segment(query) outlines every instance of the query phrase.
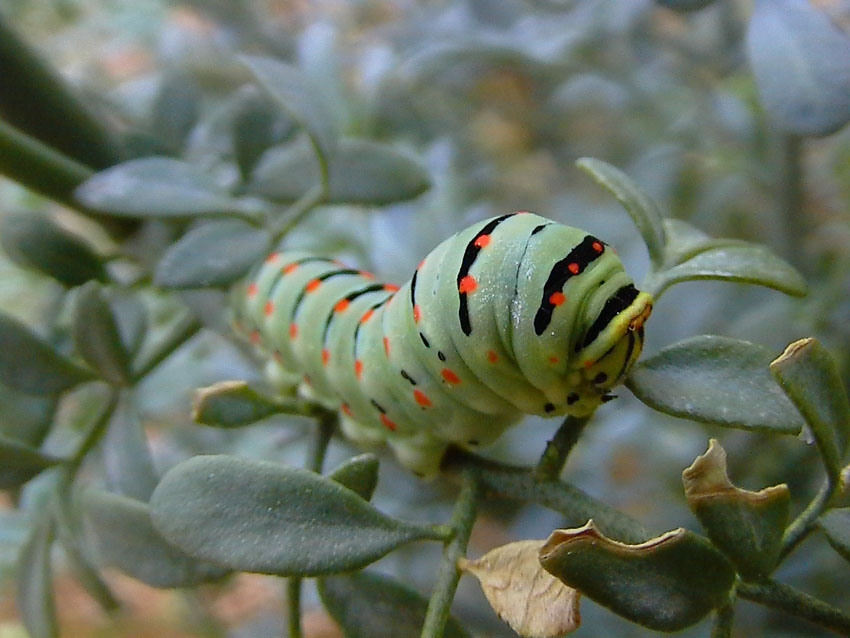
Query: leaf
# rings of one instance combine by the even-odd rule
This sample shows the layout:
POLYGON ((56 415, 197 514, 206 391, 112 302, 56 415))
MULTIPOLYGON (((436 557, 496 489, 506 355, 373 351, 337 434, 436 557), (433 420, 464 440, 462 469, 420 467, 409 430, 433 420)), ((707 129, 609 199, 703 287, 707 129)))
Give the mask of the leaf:
POLYGON ((636 545, 628 545, 608 539, 597 530, 590 520, 583 528, 557 530, 550 535, 539 554, 541 564, 547 571, 592 600, 633 622, 658 631, 676 631, 695 624, 712 610, 724 603, 735 580, 735 573, 728 561, 704 539, 680 528, 636 545))
POLYGON ((75 347, 80 356, 112 385, 123 386, 132 383, 131 358, 123 344, 116 319, 100 285, 91 281, 78 291, 75 301, 73 332, 75 347))
POLYGON ((232 142, 233 150, 243 181, 247 182, 257 162, 265 151, 273 145, 280 143, 291 137, 294 131, 293 121, 280 111, 266 94, 261 92, 255 86, 245 86, 237 92, 232 124, 232 142))
POLYGON ((665 218, 663 222, 666 236, 665 257, 665 266, 671 266, 680 264, 709 249, 744 243, 737 239, 714 238, 692 225, 679 219, 665 218))
POLYGON ((510 543, 496 548, 474 561, 460 559, 459 568, 474 575, 480 582, 483 591, 493 610, 521 636, 529 638, 548 638, 574 632, 581 624, 579 609, 580 592, 566 585, 543 569, 537 556, 545 541, 530 540, 510 543))
POLYGON ((834 132, 850 120, 850 38, 816 2, 800 0, 757 0, 749 24, 747 35, 747 48, 750 61, 764 108, 779 125, 788 132, 804 135, 824 136, 834 132))
MULTIPOLYGON (((369 572, 360 572, 349 575, 325 578, 318 580, 318 588, 322 603, 330 615, 341 627, 346 638, 418 638, 421 634, 428 603, 421 595, 386 576, 369 572)), ((444 638, 467 638, 470 636, 454 618, 449 619, 443 634, 444 638)))
POLYGON ((598 159, 585 157, 578 160, 576 165, 591 176, 599 184, 611 193, 626 209, 641 234, 646 245, 653 265, 660 266, 664 260, 665 233, 663 223, 663 216, 659 207, 631 178, 615 167, 598 159))
POLYGON ((700 252, 677 266, 659 271, 648 276, 643 286, 657 298, 665 289, 674 284, 694 280, 719 280, 755 284, 778 290, 792 296, 804 296, 807 291, 807 285, 801 274, 789 264, 764 247, 746 242, 727 243, 720 245, 700 252))
POLYGON ((830 510, 818 519, 818 524, 825 533, 830 544, 845 560, 850 561, 850 508, 840 508, 830 510))
POLYGON ((50 516, 43 514, 33 527, 26 543, 21 549, 18 566, 17 605, 22 622, 31 638, 56 638, 58 634, 54 596, 52 586, 52 573, 50 556, 54 531, 54 523, 50 516))
POLYGON ((131 355, 137 354, 144 341, 148 328, 148 318, 146 308, 135 291, 129 291, 121 289, 113 289, 108 291, 108 300, 119 331, 120 337, 126 351, 131 355))
POLYGON ((36 449, 12 439, 0 435, 0 489, 6 489, 19 486, 25 483, 45 469, 61 462, 61 459, 42 453, 36 449))
POLYGON ((76 199, 91 209, 112 215, 145 218, 184 218, 201 215, 233 215, 241 212, 244 205, 218 186, 212 178, 202 173, 186 162, 166 157, 148 157, 124 162, 94 175, 78 187, 75 192, 76 199))
POLYGON ((36 396, 20 392, 0 383, 0 433, 13 439, 34 447, 40 446, 50 430, 58 401, 55 396, 36 396))
POLYGON ((841 465, 850 444, 850 403, 836 363, 830 355, 816 339, 808 338, 793 342, 786 349, 770 366, 770 372, 805 419, 813 434, 825 464, 828 475, 833 485, 840 483, 841 465))
POLYGON ((94 379, 95 375, 64 357, 36 335, 28 328, 10 316, 0 313, 0 381, 11 388, 27 393, 41 395, 56 394, 82 383, 94 379))
MULTIPOLYGON (((379 205, 408 200, 418 196, 430 187, 429 175, 417 162, 389 146, 362 139, 342 139, 334 154, 330 156, 330 174, 329 191, 326 201, 332 203, 379 205)), ((258 164, 253 174, 249 192, 274 200, 295 201, 320 181, 318 162, 309 148, 301 143, 269 151, 258 164)))
POLYGON ((0 242, 10 259, 20 266, 38 271, 70 287, 80 285, 90 280, 107 281, 107 273, 102 259, 86 241, 55 223, 48 215, 35 211, 5 215, 0 222, 0 242))
POLYGON ((707 7, 716 1, 714 0, 655 0, 657 4, 679 12, 686 12, 695 11, 707 7))
POLYGON ((310 137, 317 151, 326 159, 332 156, 337 142, 338 132, 331 112, 320 93, 308 77, 295 67, 271 58, 252 56, 242 56, 241 59, 258 81, 261 87, 296 120, 300 123, 310 137))
POLYGON ((103 457, 108 486, 111 490, 143 502, 148 501, 159 480, 147 442, 137 407, 131 393, 125 391, 121 396, 117 407, 113 414, 103 442, 103 457))
POLYGON ((329 473, 328 477, 344 486, 357 494, 367 501, 371 500, 378 481, 379 462, 375 454, 367 453, 349 459, 329 473))
POLYGON ((747 491, 734 486, 727 476, 726 453, 715 439, 711 439, 708 451, 697 459, 683 473, 685 492, 689 504, 713 543, 730 559, 741 575, 750 580, 761 580, 769 576, 779 563, 783 533, 789 521, 790 507, 790 492, 786 484, 765 488, 758 492, 747 491))
POLYGON ((114 567, 131 576, 151 586, 162 588, 187 587, 222 578, 229 571, 225 568, 197 560, 185 554, 165 541, 151 524, 150 511, 147 504, 127 497, 92 489, 81 494, 81 502, 87 534, 93 539, 96 552, 103 564, 114 567))
POLYGON ((770 375, 769 368, 773 355, 767 348, 749 342, 718 336, 703 335, 691 338, 671 345, 633 367, 625 384, 642 401, 654 409, 675 416, 728 427, 787 434, 798 434, 806 423, 770 375))
POLYGON ((244 381, 235 380, 220 382, 208 387, 197 390, 194 396, 192 418, 195 422, 205 425, 224 428, 237 428, 255 424, 269 416, 285 412, 292 413, 297 405, 294 401, 279 401, 271 397, 261 394, 244 381))
POLYGON ((306 470, 224 456, 198 456, 181 463, 167 473, 153 494, 151 504, 154 524, 167 540, 193 556, 222 564, 237 570, 291 576, 314 576, 354 570, 373 562, 402 544, 421 539, 439 539, 439 534, 430 527, 398 521, 379 512, 354 493, 331 480, 306 470))
POLYGON ((228 285, 243 276, 268 252, 271 240, 268 232, 241 221, 229 220, 204 223, 192 229, 166 251, 156 268, 155 281, 158 286, 175 289, 197 288, 228 285))
POLYGON ((151 119, 151 130, 155 132, 159 139, 163 141, 172 152, 177 153, 182 149, 187 137, 198 118, 200 111, 201 93, 191 76, 184 72, 178 71, 170 71, 165 74, 153 103, 151 119))

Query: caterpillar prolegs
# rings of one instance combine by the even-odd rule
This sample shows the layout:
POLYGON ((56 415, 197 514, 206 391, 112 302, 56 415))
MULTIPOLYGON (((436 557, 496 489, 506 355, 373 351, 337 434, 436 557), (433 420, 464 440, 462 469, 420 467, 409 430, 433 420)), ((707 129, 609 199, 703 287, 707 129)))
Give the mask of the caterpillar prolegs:
POLYGON ((524 414, 585 416, 596 410, 637 359, 643 346, 643 325, 653 308, 650 295, 636 289, 616 254, 604 242, 580 230, 528 213, 515 213, 479 222, 445 240, 423 259, 408 282, 400 287, 378 283, 370 274, 346 267, 338 262, 297 251, 273 252, 237 290, 235 325, 270 357, 268 372, 282 386, 299 387, 302 393, 330 408, 341 410, 341 428, 347 437, 360 444, 388 443, 401 463, 423 476, 435 473, 448 443, 472 446, 489 444, 524 414))

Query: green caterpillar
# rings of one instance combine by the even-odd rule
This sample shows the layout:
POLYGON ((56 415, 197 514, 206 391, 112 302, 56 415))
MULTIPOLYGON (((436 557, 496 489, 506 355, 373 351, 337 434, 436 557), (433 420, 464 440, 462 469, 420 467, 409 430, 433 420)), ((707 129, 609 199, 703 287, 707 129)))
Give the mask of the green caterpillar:
POLYGON ((330 408, 341 410, 342 433, 357 443, 371 445, 387 442, 403 465, 422 475, 434 474, 449 443, 472 446, 489 444, 524 414, 585 416, 596 410, 637 359, 643 346, 643 324, 653 308, 651 296, 636 289, 613 250, 583 231, 525 212, 483 220, 445 240, 420 263, 411 280, 400 287, 375 283, 373 276, 333 261, 297 251, 273 253, 237 290, 235 327, 270 357, 268 371, 280 386, 293 388, 300 384, 302 393, 330 408))

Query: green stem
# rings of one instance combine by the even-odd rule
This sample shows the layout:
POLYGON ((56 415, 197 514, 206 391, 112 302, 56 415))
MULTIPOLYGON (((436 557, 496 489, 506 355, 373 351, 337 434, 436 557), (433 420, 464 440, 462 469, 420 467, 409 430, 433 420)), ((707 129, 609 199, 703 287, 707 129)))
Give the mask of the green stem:
POLYGON ((568 456, 575 445, 588 422, 589 418, 568 416, 564 421, 552 439, 548 442, 545 450, 539 461, 535 470, 535 477, 539 480, 556 480, 562 472, 568 456))
POLYGON ((802 151, 803 147, 802 137, 792 134, 782 134, 779 140, 779 160, 777 194, 777 203, 780 216, 780 227, 783 231, 784 257, 795 266, 799 268, 806 265, 800 247, 806 236, 807 227, 804 217, 804 200, 802 151))
POLYGON ((107 405, 101 413, 90 425, 88 430, 79 445, 76 451, 69 462, 69 471, 68 482, 70 483, 86 456, 102 437, 118 404, 120 393, 116 389, 111 390, 109 399, 107 405))
POLYGON ((711 632, 711 638, 731 638, 734 616, 734 612, 733 601, 730 600, 715 611, 714 621, 711 632))
POLYGON ((284 237, 313 209, 324 201, 327 196, 327 186, 323 183, 313 187, 299 199, 290 206, 277 224, 272 227, 271 231, 273 239, 273 243, 276 244, 284 237))
POLYGON ((188 312, 176 322, 169 333, 160 342, 155 349, 139 362, 133 376, 134 381, 139 381, 147 375, 157 366, 199 331, 202 327, 199 321, 188 312))
POLYGON ((473 469, 466 469, 463 474, 462 486, 449 525, 454 534, 444 547, 442 560, 426 613, 421 635, 422 638, 442 638, 460 577, 457 565, 458 560, 465 555, 468 542, 476 518, 480 489, 477 472, 473 469))
POLYGON ((827 507, 835 493, 836 485, 830 480, 826 480, 813 500, 809 504, 786 529, 783 535, 780 553, 780 557, 785 558, 814 528, 815 522, 827 507))
POLYGON ((301 624, 301 591, 302 579, 299 577, 289 577, 287 581, 286 593, 288 609, 287 620, 289 638, 302 638, 303 634, 301 624))
POLYGON ((741 598, 760 603, 771 608, 778 609, 795 616, 843 635, 850 635, 850 615, 792 587, 772 580, 757 583, 738 582, 737 593, 741 598))

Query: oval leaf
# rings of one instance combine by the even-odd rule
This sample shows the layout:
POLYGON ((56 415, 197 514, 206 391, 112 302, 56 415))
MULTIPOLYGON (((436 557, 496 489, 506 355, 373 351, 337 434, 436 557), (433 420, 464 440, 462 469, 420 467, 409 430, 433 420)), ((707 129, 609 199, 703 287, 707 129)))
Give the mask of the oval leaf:
POLYGON ((93 373, 75 364, 60 354, 21 323, 7 315, 0 313, 0 380, 11 388, 30 394, 56 394, 96 377, 93 373))
POLYGON ((5 215, 0 222, 0 242, 11 260, 22 267, 34 269, 70 287, 80 285, 90 280, 106 281, 107 277, 104 263, 89 244, 81 238, 58 225, 47 214, 31 211, 29 212, 5 215))
POLYGON ((698 10, 706 7, 715 2, 715 0, 656 0, 656 3, 660 5, 679 12, 688 12, 698 10))
POLYGON ((676 416, 721 426, 789 434, 798 434, 805 425, 805 421, 770 375, 769 368, 773 355, 767 348, 748 342, 724 337, 707 335, 694 337, 669 346, 633 367, 625 384, 639 399, 656 410, 676 416))
POLYGON ((78 187, 75 192, 76 199, 91 209, 108 214, 132 217, 189 217, 199 215, 232 214, 241 210, 241 202, 232 198, 208 176, 200 172, 189 164, 175 159, 163 157, 147 157, 122 163, 96 174, 78 187))
POLYGON ((545 541, 530 540, 510 543, 492 550, 479 559, 472 561, 460 559, 459 568, 474 575, 479 581, 487 599, 495 612, 521 636, 528 638, 550 638, 570 633, 578 628, 581 622, 579 608, 580 593, 562 582, 542 568, 538 555, 545 541))
POLYGON ((612 194, 628 212, 646 243, 651 262, 657 267, 664 262, 665 233, 663 223, 663 216, 656 202, 629 177, 614 166, 595 158, 581 158, 575 164, 587 173, 598 183, 612 194))
MULTIPOLYGON (((427 173, 417 162, 389 146, 366 140, 348 139, 341 141, 335 152, 330 158, 330 179, 327 203, 338 203, 377 205, 408 200, 418 196, 430 187, 430 181, 427 173)), ((266 154, 259 163, 253 175, 250 191, 260 196, 275 200, 295 201, 320 181, 318 163, 313 152, 302 143, 275 149, 266 154)))
POLYGON ((88 490, 81 495, 81 504, 87 533, 93 540, 96 552, 103 564, 114 567, 131 576, 151 586, 161 588, 186 587, 221 578, 228 573, 227 569, 197 560, 185 554, 165 541, 157 532, 151 523, 149 505, 134 499, 97 490, 88 490))
POLYGON ((828 135, 844 125, 850 118, 850 38, 816 2, 804 0, 757 0, 748 28, 747 43, 750 60, 763 105, 770 115, 787 131, 802 135, 828 135))
POLYGON ((0 435, 0 490, 18 486, 26 482, 46 468, 61 462, 60 459, 42 453, 31 447, 9 438, 0 435))
POLYGON ((824 531, 831 546, 846 560, 850 561, 850 508, 842 508, 838 509, 834 509, 821 516, 818 522, 820 528, 824 531))
POLYGON ((244 571, 293 576, 313 576, 353 570, 369 564, 401 545, 415 540, 440 537, 432 528, 397 521, 379 512, 354 493, 335 482, 306 470, 224 456, 200 456, 181 463, 167 473, 153 494, 151 502, 154 523, 165 538, 191 555, 244 571))
POLYGON ((760 580, 768 576, 778 564, 782 543, 782 537, 789 520, 790 506, 790 493, 786 484, 765 488, 757 493, 735 487, 728 478, 726 467, 726 452, 715 439, 711 439, 708 451, 697 459, 683 473, 685 492, 689 504, 713 543, 729 558, 743 576, 752 580, 760 580))
POLYGON ((294 133, 294 122, 278 108, 266 94, 262 93, 255 86, 245 86, 237 92, 232 125, 232 143, 234 155, 244 181, 247 182, 253 169, 264 152, 273 145, 284 141, 294 133))
MULTIPOLYGON (((350 575, 326 578, 318 582, 319 594, 323 604, 333 619, 339 624, 347 638, 419 638, 429 602, 416 592, 385 576, 368 572, 361 572, 350 575)), ((455 619, 449 618, 443 634, 444 638, 469 638, 468 634, 455 619)))
POLYGON ((829 476, 835 486, 840 480, 841 465, 850 444, 850 402, 835 361, 817 340, 809 338, 793 342, 770 366, 770 372, 806 420, 818 446, 829 476))
POLYGON ((172 153, 179 153, 182 148, 187 137, 197 120, 200 113, 201 92, 191 76, 183 71, 176 71, 172 70, 167 72, 163 78, 152 106, 151 121, 151 129, 172 153))
POLYGON ((123 344, 117 322, 100 286, 93 281, 82 287, 78 292, 75 302, 73 329, 74 342, 78 353, 87 363, 100 372, 104 379, 114 385, 128 385, 132 379, 130 368, 130 356, 123 344))
POLYGON ((194 397, 192 418, 196 423, 223 428, 236 428, 251 425, 269 416, 285 412, 293 413, 297 405, 295 401, 280 401, 259 393, 246 382, 237 380, 220 382, 212 386, 197 390, 194 397))
POLYGON ((540 551, 540 562, 547 571, 599 604, 632 621, 658 631, 676 631, 694 624, 712 610, 724 603, 735 580, 735 573, 728 561, 705 540, 681 528, 636 545, 627 545, 608 539, 589 521, 583 528, 554 531, 540 551))
POLYGON ((167 288, 180 289, 228 285, 241 277, 267 253, 271 240, 268 232, 241 221, 231 220, 205 223, 194 228, 168 249, 156 268, 155 283, 167 288))
POLYGON ((58 401, 56 396, 36 396, 20 392, 0 384, 0 434, 34 447, 40 446, 49 432, 58 401))
POLYGON ((50 516, 43 515, 33 528, 26 543, 21 550, 18 564, 17 605, 22 622, 31 638, 57 638, 58 634, 55 603, 52 585, 52 574, 50 554, 54 535, 54 522, 50 516))
POLYGON ((370 501, 378 482, 379 460, 374 454, 366 453, 349 459, 331 472, 328 477, 356 493, 365 500, 370 501))
POLYGON ((103 441, 103 459, 108 484, 111 490, 143 502, 148 501, 159 480, 136 405, 133 396, 126 390, 122 395, 110 421, 109 426, 103 441))
POLYGON ((147 310, 135 291, 119 290, 108 290, 108 300, 117 325, 121 340, 128 354, 134 355, 138 352, 147 333, 148 325, 147 310))

